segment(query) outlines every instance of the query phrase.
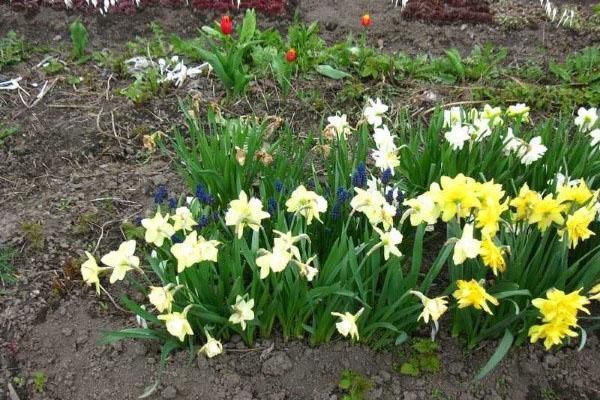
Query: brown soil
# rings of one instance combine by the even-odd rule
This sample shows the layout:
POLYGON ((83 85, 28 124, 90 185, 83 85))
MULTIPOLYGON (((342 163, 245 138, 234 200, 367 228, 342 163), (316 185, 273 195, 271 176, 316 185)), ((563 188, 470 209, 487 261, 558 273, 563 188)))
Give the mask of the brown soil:
MULTIPOLYGON (((100 348, 96 343, 101 330, 134 325, 133 319, 117 312, 105 296, 98 297, 82 285, 72 267, 84 249, 97 249, 102 254, 121 239, 120 221, 142 215, 149 207, 155 186, 165 183, 174 195, 183 192, 184 186, 167 157, 146 155, 141 148, 141 135, 159 130, 166 131, 183 122, 176 99, 192 94, 201 100, 201 110, 224 96, 217 83, 201 78, 137 108, 115 92, 127 82, 91 66, 69 66, 72 74, 86 77, 86 83, 75 88, 60 79, 36 106, 26 109, 16 92, 0 93, 0 126, 20 125, 19 133, 0 147, 0 244, 17 247, 18 284, 0 293, 0 399, 9 398, 8 384, 15 388, 20 399, 134 399, 157 377, 159 349, 150 343, 130 342, 100 348), (24 233, 23 224, 42 222, 43 244, 40 250, 33 247, 34 238, 24 233), (34 372, 42 370, 48 380, 40 393, 35 392, 34 372)), ((392 367, 406 358, 397 352, 377 353, 342 341, 313 349, 300 342, 263 341, 254 349, 247 349, 239 342, 228 344, 227 354, 212 361, 191 359, 183 352, 170 359, 165 377, 153 398, 218 399, 340 399, 337 387, 341 370, 347 367, 367 375, 372 381, 371 399, 600 399, 600 370, 597 362, 599 341, 594 335, 581 353, 570 347, 547 354, 538 345, 514 350, 500 369, 480 383, 471 383, 472 376, 494 350, 493 342, 468 355, 457 340, 441 336, 442 372, 415 379, 396 374, 392 367)), ((404 21, 387 0, 367 1, 304 0, 298 12, 305 21, 321 20, 327 40, 333 41, 360 31, 358 16, 368 10, 375 20, 368 37, 390 51, 439 54, 452 45, 466 54, 475 44, 489 42, 509 48, 511 62, 532 58, 560 57, 593 43, 598 37, 550 27, 543 19, 516 32, 493 25, 434 25, 404 21)), ((217 14, 191 14, 186 10, 149 9, 134 16, 84 17, 94 49, 115 48, 137 36, 149 35, 148 22, 158 19, 166 31, 191 36, 201 24, 217 18, 217 14)), ((317 126, 323 112, 336 112, 326 105, 309 108, 297 99, 299 94, 318 89, 328 101, 342 88, 338 82, 319 80, 302 84, 289 99, 263 100, 262 90, 270 90, 269 82, 258 82, 246 98, 223 109, 228 115, 282 115, 301 134, 317 126)), ((46 9, 34 15, 17 14, 4 4, 0 5, 0 36, 12 29, 41 45, 67 49, 67 26, 76 16, 46 9)), ((46 80, 40 69, 33 69, 41 57, 1 72, 1 76, 23 75, 32 94, 39 92, 28 84, 46 80)), ((414 96, 433 87, 412 87, 401 87, 397 104, 416 106, 414 96)), ((537 10, 537 1, 508 4, 507 14, 537 10), (515 6, 527 4, 529 9, 515 6)), ((283 28, 289 21, 272 17, 263 24, 283 28)), ((440 97, 438 101, 457 99, 440 97)))

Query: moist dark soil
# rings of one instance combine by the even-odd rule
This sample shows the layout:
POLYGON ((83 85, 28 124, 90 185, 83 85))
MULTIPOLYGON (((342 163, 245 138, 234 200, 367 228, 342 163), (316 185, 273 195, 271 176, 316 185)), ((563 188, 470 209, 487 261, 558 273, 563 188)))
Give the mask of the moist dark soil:
MULTIPOLYGON (((83 250, 95 250, 102 255, 122 239, 121 223, 146 214, 156 186, 164 183, 174 196, 186 191, 168 156, 143 150, 141 136, 183 125, 178 99, 194 97, 202 117, 211 103, 219 103, 224 115, 279 115, 301 135, 317 128, 323 115, 337 111, 329 102, 342 87, 342 83, 321 79, 299 83, 287 99, 272 94, 267 101, 263 93, 276 91, 272 82, 256 82, 246 97, 234 102, 221 102, 224 94, 218 82, 204 78, 190 80, 181 88, 171 90, 141 106, 134 106, 117 92, 129 82, 93 65, 70 66, 69 74, 83 76, 85 83, 76 87, 67 84, 66 73, 48 77, 37 66, 43 54, 0 72, 2 79, 23 76, 22 86, 32 95, 21 99, 15 91, 0 93, 0 127, 18 125, 19 131, 0 146, 0 245, 16 248, 17 285, 0 288, 0 399, 134 399, 156 380, 159 367, 159 348, 153 343, 129 342, 107 346, 96 344, 102 330, 135 325, 134 318, 117 310, 105 295, 97 296, 79 281, 77 267, 83 250), (46 79, 52 87, 34 106, 30 105, 46 79), (323 103, 300 101, 314 91, 322 94, 323 103), (40 385, 40 376, 48 379, 40 385)), ((407 347, 379 352, 343 341, 313 348, 302 342, 284 342, 276 337, 249 349, 236 339, 226 345, 226 354, 215 359, 191 358, 184 351, 170 358, 164 377, 151 398, 182 399, 340 399, 343 395, 337 387, 342 369, 349 368, 365 375, 372 381, 369 399, 600 399, 599 339, 592 335, 580 353, 572 346, 548 353, 538 345, 513 349, 502 366, 481 382, 472 382, 473 375, 494 351, 494 342, 470 352, 465 351, 459 338, 448 338, 444 328, 440 336, 441 372, 416 378, 400 375, 394 367, 406 360, 407 347)), ((399 10, 386 0, 369 1, 301 0, 297 15, 306 21, 320 20, 325 37, 330 43, 361 32, 357 16, 369 11, 374 21, 367 38, 388 51, 439 54, 451 46, 466 54, 476 45, 489 42, 509 48, 510 63, 557 58, 598 42, 598 35, 554 28, 541 16, 537 0, 490 2, 495 13, 528 17, 529 24, 510 29, 498 24, 461 24, 439 25, 401 19, 399 10)), ((119 48, 136 36, 150 36, 149 21, 159 21, 165 31, 192 37, 200 26, 219 17, 216 13, 192 13, 186 9, 152 9, 129 16, 83 16, 94 49, 119 48)), ((39 46, 63 49, 68 59, 68 26, 76 14, 43 8, 34 14, 16 13, 4 3, 0 5, 0 36, 12 30, 39 46)), ((397 89, 396 107, 422 108, 420 94, 434 91, 439 104, 459 100, 456 94, 429 85, 407 82, 397 89)), ((261 18, 261 25, 284 29, 292 16, 261 18)), ((349 101, 340 111, 351 113, 360 103, 349 101)), ((592 2, 572 2, 587 13, 592 2)), ((377 86, 365 93, 376 93, 377 86)))

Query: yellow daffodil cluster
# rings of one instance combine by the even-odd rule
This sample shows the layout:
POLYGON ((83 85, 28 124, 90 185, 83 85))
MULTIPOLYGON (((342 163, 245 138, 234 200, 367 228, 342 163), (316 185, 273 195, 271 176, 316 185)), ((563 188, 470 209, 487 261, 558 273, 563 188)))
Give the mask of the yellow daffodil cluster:
POLYGON ((488 301, 492 304, 497 306, 499 303, 496 298, 487 293, 481 282, 472 279, 471 281, 459 280, 456 282, 457 288, 452 295, 458 300, 458 308, 465 308, 471 306, 479 310, 483 310, 489 314, 493 314, 487 303, 488 301))
POLYGON ((536 298, 531 303, 538 309, 541 314, 542 324, 531 326, 528 333, 532 344, 543 338, 546 350, 555 345, 561 344, 566 337, 576 337, 579 335, 573 330, 578 327, 577 320, 577 312, 581 311, 589 314, 589 311, 584 306, 589 304, 589 300, 584 296, 580 295, 581 289, 567 294, 563 291, 554 288, 547 291, 546 298, 536 298))

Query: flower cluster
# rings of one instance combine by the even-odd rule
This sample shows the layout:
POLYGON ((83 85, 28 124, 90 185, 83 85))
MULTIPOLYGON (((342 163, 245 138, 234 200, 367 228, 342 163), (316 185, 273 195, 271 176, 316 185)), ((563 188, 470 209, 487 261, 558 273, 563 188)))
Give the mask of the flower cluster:
POLYGON ((577 315, 579 310, 588 314, 590 313, 584 306, 589 304, 589 300, 584 296, 580 295, 581 289, 567 294, 563 291, 554 288, 547 291, 546 295, 546 299, 540 298, 534 299, 532 303, 538 309, 542 316, 542 320, 543 324, 531 326, 528 333, 533 344, 543 338, 546 349, 550 349, 552 346, 562 344, 563 339, 567 337, 575 337, 578 335, 573 329, 577 327, 577 315))

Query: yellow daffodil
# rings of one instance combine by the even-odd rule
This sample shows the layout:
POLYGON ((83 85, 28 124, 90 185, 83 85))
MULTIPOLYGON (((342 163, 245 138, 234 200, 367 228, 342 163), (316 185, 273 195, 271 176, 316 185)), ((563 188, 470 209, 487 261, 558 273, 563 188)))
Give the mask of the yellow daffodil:
POLYGON ((352 199, 350 203, 351 208, 355 211, 361 212, 366 214, 381 208, 386 202, 385 198, 379 191, 370 189, 366 190, 359 188, 354 188, 356 195, 352 199))
POLYGON ((101 262, 106 265, 113 268, 113 270, 109 280, 111 284, 119 280, 124 279, 126 273, 130 270, 139 268, 140 259, 134 255, 136 246, 135 240, 131 240, 122 243, 116 251, 112 251, 102 257, 101 262))
POLYGON ((339 318, 339 322, 336 323, 336 329, 341 335, 345 337, 350 335, 351 339, 355 340, 359 340, 359 335, 358 328, 356 322, 364 310, 362 307, 356 314, 352 314, 348 312, 346 312, 343 314, 337 312, 333 312, 330 314, 339 318))
POLYGON ((482 309, 486 312, 493 315, 493 314, 487 303, 488 301, 494 305, 500 304, 496 298, 488 294, 481 284, 473 279, 469 281, 461 280, 457 280, 457 290, 454 291, 453 296, 458 300, 459 308, 463 308, 471 306, 477 309, 482 309))
POLYGON ((305 217, 309 226, 314 218, 321 222, 319 214, 325 212, 327 209, 327 201, 323 197, 316 194, 315 192, 307 190, 303 185, 299 185, 292 193, 290 197, 286 202, 287 211, 291 213, 297 213, 305 217))
POLYGON ((205 334, 207 338, 207 342, 199 349, 198 353, 203 354, 208 358, 212 358, 222 353, 223 353, 223 346, 221 342, 210 335, 209 332, 205 330, 205 334))
POLYGON ((536 298, 531 302, 540 311, 544 324, 540 325, 535 325, 530 328, 528 333, 532 343, 540 339, 545 339, 544 344, 547 350, 555 345, 560 344, 565 337, 576 337, 577 333, 571 329, 577 327, 577 314, 579 310, 589 314, 589 310, 585 307, 590 301, 584 296, 580 295, 581 289, 567 294, 564 291, 553 288, 546 291, 546 299, 542 298, 536 298))
POLYGON ((480 202, 477 197, 476 182, 471 178, 460 174, 453 178, 445 176, 441 176, 441 190, 435 194, 442 213, 442 221, 447 222, 458 215, 459 218, 467 217, 474 209, 480 207, 480 202))
POLYGON ((187 268, 201 261, 201 253, 198 244, 197 231, 192 231, 184 240, 183 242, 174 244, 170 250, 177 261, 177 272, 181 273, 187 268))
POLYGON ((504 256, 504 252, 502 248, 497 246, 491 238, 490 236, 484 236, 481 245, 480 251, 480 255, 485 265, 492 269, 494 274, 496 276, 506 270, 506 262, 504 256))
POLYGON ((505 194, 501 184, 496 184, 492 179, 491 181, 480 183, 476 183, 475 188, 476 186, 477 195, 481 203, 482 207, 501 203, 501 201, 505 194))
POLYGON ((510 201, 510 205, 516 209, 516 219, 521 220, 528 219, 531 214, 533 210, 533 206, 539 201, 541 200, 541 195, 534 191, 530 190, 527 184, 524 184, 521 188, 517 197, 510 201))
POLYGON ((582 241, 586 240, 591 236, 596 234, 589 229, 589 225, 594 221, 596 214, 596 209, 594 208, 582 207, 567 217, 565 228, 559 231, 561 238, 565 235, 563 234, 566 233, 569 241, 569 248, 575 248, 581 240, 582 241))
POLYGON ((471 259, 476 258, 479 254, 481 246, 481 242, 473 237, 473 224, 465 224, 462 234, 461 238, 457 240, 457 241, 454 247, 453 260, 454 264, 457 265, 461 264, 467 259, 471 259))
POLYGON ((399 257, 403 256, 397 246, 402 242, 403 236, 396 228, 392 228, 388 231, 383 231, 374 226, 374 229, 378 234, 380 238, 380 242, 373 247, 369 253, 369 254, 381 247, 383 247, 384 253, 384 260, 388 260, 391 254, 399 257))
POLYGON ((532 204, 532 210, 527 222, 531 224, 537 224, 539 230, 543 232, 547 230, 550 225, 554 222, 558 225, 562 225, 565 222, 562 213, 566 207, 555 199, 551 193, 542 199, 537 201, 532 204))
POLYGON ((250 321, 254 319, 254 314, 253 310, 254 304, 254 298, 247 301, 241 296, 238 295, 236 298, 236 303, 232 307, 233 312, 230 317, 229 321, 234 324, 240 324, 242 329, 245 330, 246 326, 246 321, 250 321))
POLYGON ((186 207, 180 207, 176 209, 175 214, 170 217, 173 222, 173 227, 175 231, 182 230, 186 232, 192 231, 197 224, 197 223, 194 219, 192 212, 186 207))
POLYGON ((294 260, 294 263, 298 266, 300 275, 305 277, 310 283, 318 273, 318 269, 310 265, 316 258, 316 256, 311 256, 306 262, 302 262, 299 260, 294 260))
POLYGON ((260 279, 264 279, 268 276, 270 272, 277 273, 284 270, 292 259, 292 254, 282 245, 276 246, 273 247, 271 252, 263 249, 259 249, 259 254, 261 254, 256 260, 256 264, 260 269, 260 279))
POLYGON ((437 322, 441 317, 448 309, 447 304, 446 296, 442 296, 434 298, 429 298, 419 291, 411 290, 409 293, 413 294, 419 298, 423 305, 423 312, 419 315, 418 320, 423 319, 425 323, 429 323, 430 318, 437 327, 437 322))
POLYGON ((233 200, 229 203, 229 208, 225 216, 225 221, 226 225, 235 227, 235 232, 238 239, 240 239, 243 235, 243 230, 246 225, 257 232, 261 225, 261 220, 271 217, 268 212, 263 211, 263 206, 259 199, 253 198, 249 200, 247 195, 243 190, 240 193, 239 199, 233 200))
POLYGON ((483 110, 480 114, 481 118, 486 119, 490 121, 490 125, 495 126, 501 126, 504 122, 502 118, 502 109, 499 107, 493 107, 488 104, 485 104, 483 110))
POLYGON ((517 103, 519 104, 509 106, 506 113, 509 117, 522 120, 523 122, 527 122, 529 121, 529 117, 530 107, 526 106, 526 104, 522 103, 517 103))
POLYGON ((546 293, 546 299, 538 298, 532 300, 532 304, 539 309, 544 318, 544 322, 546 322, 557 319, 565 320, 574 322, 578 311, 581 311, 589 314, 589 310, 585 306, 590 303, 586 297, 580 294, 581 289, 567 294, 563 291, 555 288, 551 288, 546 293))
POLYGON ((560 203, 573 202, 579 205, 583 205, 587 203, 594 195, 587 185, 585 181, 582 180, 581 179, 577 185, 569 185, 568 182, 558 187, 557 192, 557 201, 560 203))
POLYGON ((530 327, 528 334, 530 337, 530 342, 534 343, 541 339, 544 339, 544 346, 548 351, 552 346, 562 344, 563 339, 567 337, 578 337, 577 333, 571 329, 572 325, 560 320, 556 320, 540 325, 534 325, 530 327))
POLYGON ((168 286, 160 287, 150 286, 150 292, 148 296, 150 303, 155 306, 159 313, 165 312, 170 313, 172 305, 174 298, 173 296, 174 292, 172 283, 167 285, 168 286))
POLYGON ((508 208, 508 200, 503 203, 495 202, 488 202, 477 212, 476 221, 476 227, 480 229, 483 235, 495 236, 499 229, 499 224, 501 220, 501 216, 508 208))
POLYGON ((174 312, 166 314, 159 315, 157 318, 164 321, 168 332, 173 336, 178 338, 182 342, 184 340, 186 335, 194 335, 193 331, 190 324, 187 320, 187 314, 192 305, 188 305, 182 312, 174 312))
POLYGON ((96 291, 99 295, 100 291, 100 285, 99 276, 103 271, 111 269, 109 268, 99 267, 94 256, 90 253, 86 251, 87 260, 81 265, 81 273, 83 281, 88 285, 95 285, 96 291))
POLYGON ((434 225, 437 221, 440 215, 440 210, 431 193, 426 192, 413 199, 409 199, 404 201, 403 205, 410 207, 409 216, 410 214, 410 222, 412 226, 417 226, 424 222, 429 225, 434 225))
POLYGON ((160 247, 163 245, 165 239, 171 238, 175 233, 174 227, 168 222, 170 218, 169 214, 161 215, 160 210, 158 210, 153 218, 148 218, 141 221, 142 226, 146 229, 145 234, 145 239, 147 243, 160 247))
POLYGON ((592 296, 587 297, 591 300, 596 300, 600 301, 600 283, 591 288, 588 294, 592 296))

